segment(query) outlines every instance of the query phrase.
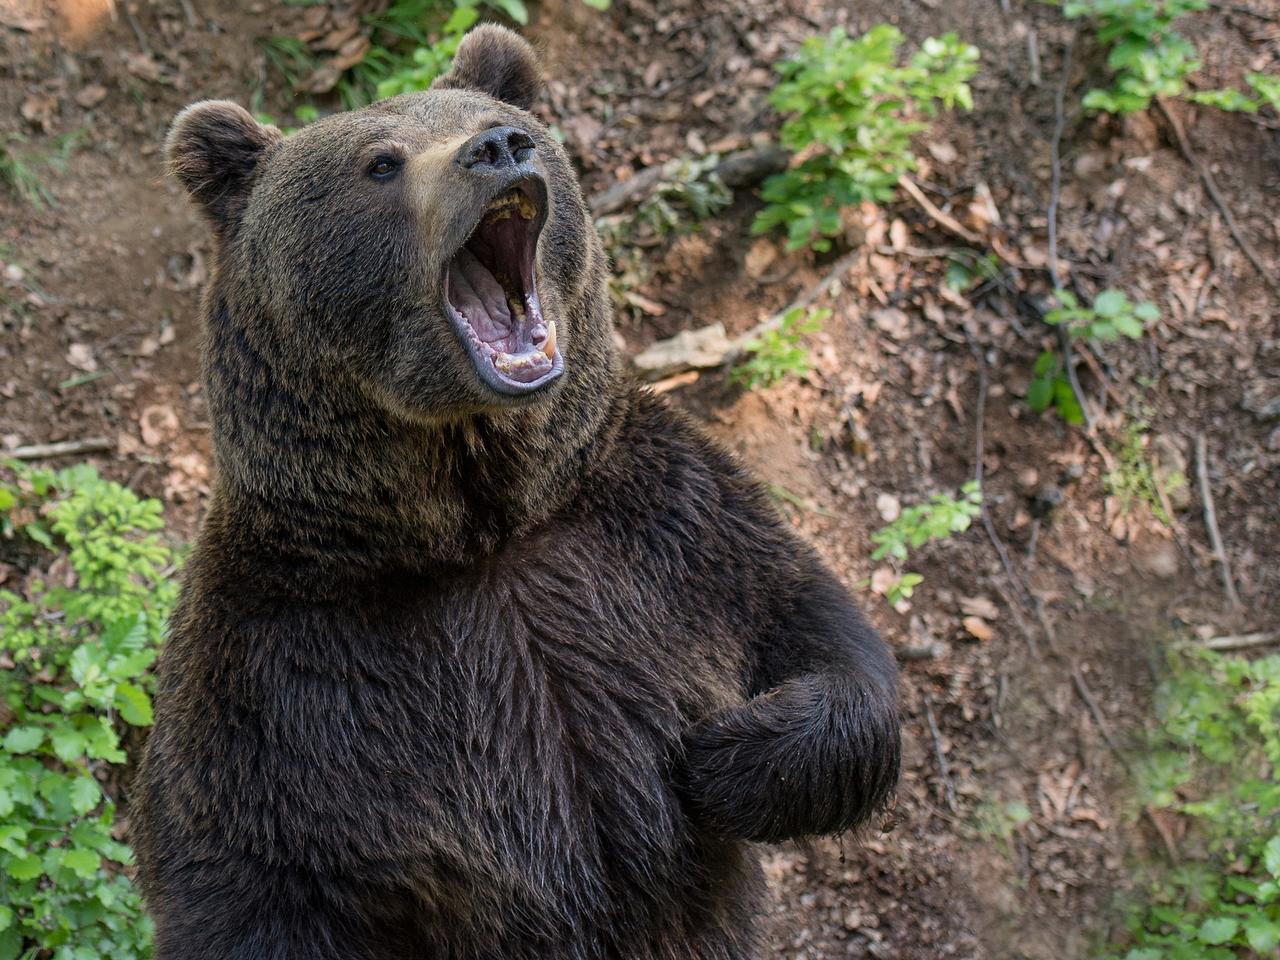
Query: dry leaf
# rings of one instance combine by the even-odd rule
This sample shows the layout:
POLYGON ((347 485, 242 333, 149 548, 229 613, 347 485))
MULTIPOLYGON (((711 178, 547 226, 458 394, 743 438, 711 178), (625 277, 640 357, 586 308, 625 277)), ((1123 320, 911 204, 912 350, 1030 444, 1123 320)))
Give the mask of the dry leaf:
POLYGON ((150 447, 157 447, 173 441, 180 433, 180 422, 172 407, 168 405, 158 404, 145 407, 140 413, 140 431, 143 442, 150 447))
POLYGON ((964 614, 985 620, 995 620, 999 618, 999 610, 992 600, 984 596, 962 597, 959 603, 964 614))
POLYGON ((103 101, 109 93, 104 85, 95 83, 86 86, 76 93, 74 98, 76 103, 84 109, 91 109, 103 101))
POLYGON ((988 642, 994 638, 994 633, 990 626, 982 618, 975 616, 966 616, 962 621, 962 625, 966 632, 976 639, 982 642, 988 642))

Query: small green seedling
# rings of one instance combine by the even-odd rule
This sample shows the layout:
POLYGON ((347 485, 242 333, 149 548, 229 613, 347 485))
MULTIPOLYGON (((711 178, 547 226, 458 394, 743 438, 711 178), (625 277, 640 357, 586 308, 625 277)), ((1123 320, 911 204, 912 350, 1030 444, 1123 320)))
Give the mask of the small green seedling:
MULTIPOLYGON (((981 513, 982 495, 976 481, 970 481, 962 485, 959 498, 940 492, 933 495, 927 502, 903 509, 900 515, 891 523, 870 535, 876 547, 871 559, 878 560, 888 557, 898 560, 906 560, 909 551, 932 541, 944 540, 969 528, 973 519, 981 513)), ((916 580, 911 586, 917 585, 921 580, 916 580)))
MULTIPOLYGON (((1060 305, 1046 313, 1044 320, 1050 325, 1063 327, 1070 339, 1083 339, 1097 343, 1113 342, 1121 338, 1138 339, 1143 335, 1148 325, 1159 318, 1159 309, 1149 302, 1132 303, 1121 290, 1107 289, 1098 294, 1090 307, 1082 306, 1077 297, 1069 291, 1061 289, 1055 292, 1060 305)), ((1069 424, 1080 425, 1084 423, 1083 411, 1073 389, 1063 358, 1054 350, 1045 350, 1037 358, 1026 396, 1027 405, 1033 411, 1039 413, 1052 408, 1069 424)))
POLYGON ((1056 410, 1065 422, 1078 426, 1084 423, 1083 412, 1067 375, 1062 359, 1055 351, 1045 350, 1039 355, 1033 368, 1033 378, 1028 386, 1026 397, 1027 406, 1034 412, 1041 413, 1051 408, 1056 410))
POLYGON ((1144 334, 1146 326, 1159 318, 1159 310, 1150 302, 1131 303, 1123 292, 1115 289, 1107 289, 1098 294, 1091 307, 1082 307, 1075 295, 1069 291, 1059 289, 1055 294, 1061 306, 1048 312, 1043 319, 1051 325, 1065 325, 1072 337, 1078 337, 1093 341, 1113 342, 1121 338, 1138 339, 1144 334))
POLYGON ((972 93, 967 82, 977 70, 978 50, 952 34, 926 40, 907 65, 897 63, 903 35, 894 27, 883 23, 855 39, 837 27, 829 35, 806 38, 797 55, 777 66, 782 78, 770 96, 770 104, 788 117, 781 130, 782 144, 802 158, 784 173, 768 178, 761 193, 766 203, 753 224, 755 234, 785 227, 788 250, 808 246, 822 253, 842 231, 842 210, 865 201, 884 203, 893 198, 899 178, 917 165, 910 144, 911 136, 928 127, 924 120, 953 107, 972 109, 972 93))
POLYGON ((742 349, 752 357, 738 366, 730 375, 730 381, 753 389, 771 386, 791 375, 803 377, 811 370, 811 359, 808 351, 801 343, 802 337, 818 331, 831 314, 829 309, 795 307, 785 313, 777 329, 766 331, 742 349))

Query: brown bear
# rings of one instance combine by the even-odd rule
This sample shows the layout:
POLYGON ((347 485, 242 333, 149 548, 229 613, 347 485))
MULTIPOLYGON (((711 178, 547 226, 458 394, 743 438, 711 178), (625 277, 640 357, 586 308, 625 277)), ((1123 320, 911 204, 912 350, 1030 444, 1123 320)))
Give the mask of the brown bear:
POLYGON ((618 373, 604 258, 568 157, 529 110, 541 83, 530 47, 505 29, 481 27, 465 38, 451 71, 431 89, 318 121, 287 138, 229 102, 198 102, 177 116, 166 143, 168 161, 216 235, 215 269, 204 301, 206 372, 216 454, 216 484, 159 668, 156 723, 137 782, 133 834, 160 960, 738 960, 759 956, 762 880, 753 843, 842 831, 862 824, 891 794, 900 767, 896 680, 892 656, 812 550, 793 537, 755 480, 681 415, 618 373))

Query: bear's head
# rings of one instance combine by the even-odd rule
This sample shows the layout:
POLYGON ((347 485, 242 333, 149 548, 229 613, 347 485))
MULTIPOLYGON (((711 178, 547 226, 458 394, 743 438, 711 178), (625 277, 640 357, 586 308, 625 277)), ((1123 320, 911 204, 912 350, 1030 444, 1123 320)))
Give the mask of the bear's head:
POLYGON ((612 338, 604 296, 605 261, 569 160, 542 123, 527 111, 541 88, 540 68, 529 45, 509 30, 485 25, 466 35, 451 70, 427 92, 405 95, 319 120, 287 138, 228 101, 196 102, 175 119, 166 142, 167 163, 211 224, 218 246, 210 309, 210 337, 230 335, 218 329, 218 311, 235 318, 236 333, 281 380, 321 379, 407 418, 433 424, 550 402, 572 381, 598 392, 612 367, 612 338))
POLYGON ((212 227, 216 249, 205 299, 205 364, 217 473, 205 534, 251 538, 258 553, 363 567, 461 561, 493 550, 566 504, 608 441, 627 394, 617 375, 604 256, 568 157, 529 109, 540 88, 539 68, 529 45, 508 30, 486 25, 466 35, 450 71, 430 89, 324 118, 287 137, 230 102, 198 102, 176 117, 166 143, 167 162, 212 227))

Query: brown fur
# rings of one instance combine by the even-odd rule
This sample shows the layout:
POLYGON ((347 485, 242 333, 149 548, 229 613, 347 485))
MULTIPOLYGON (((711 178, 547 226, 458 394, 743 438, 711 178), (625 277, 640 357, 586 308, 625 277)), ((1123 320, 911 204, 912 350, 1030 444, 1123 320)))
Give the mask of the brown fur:
POLYGON ((742 960, 756 956, 760 876, 749 842, 854 828, 886 800, 897 777, 899 745, 892 659, 821 562, 785 529, 757 485, 681 416, 619 376, 612 350, 605 261, 567 158, 525 106, 536 67, 525 45, 503 30, 474 30, 440 88, 320 121, 283 141, 229 104, 197 104, 178 116, 168 141, 169 162, 211 222, 220 244, 206 303, 206 363, 219 477, 161 663, 156 725, 139 779, 135 839, 161 960, 436 960, 742 960), (542 393, 513 401, 485 388, 439 306, 442 265, 477 220, 486 195, 453 159, 470 136, 503 124, 530 134, 552 206, 536 261, 545 313, 558 322, 565 374, 542 393), (379 150, 405 160, 395 181, 375 184, 363 172, 379 150))

